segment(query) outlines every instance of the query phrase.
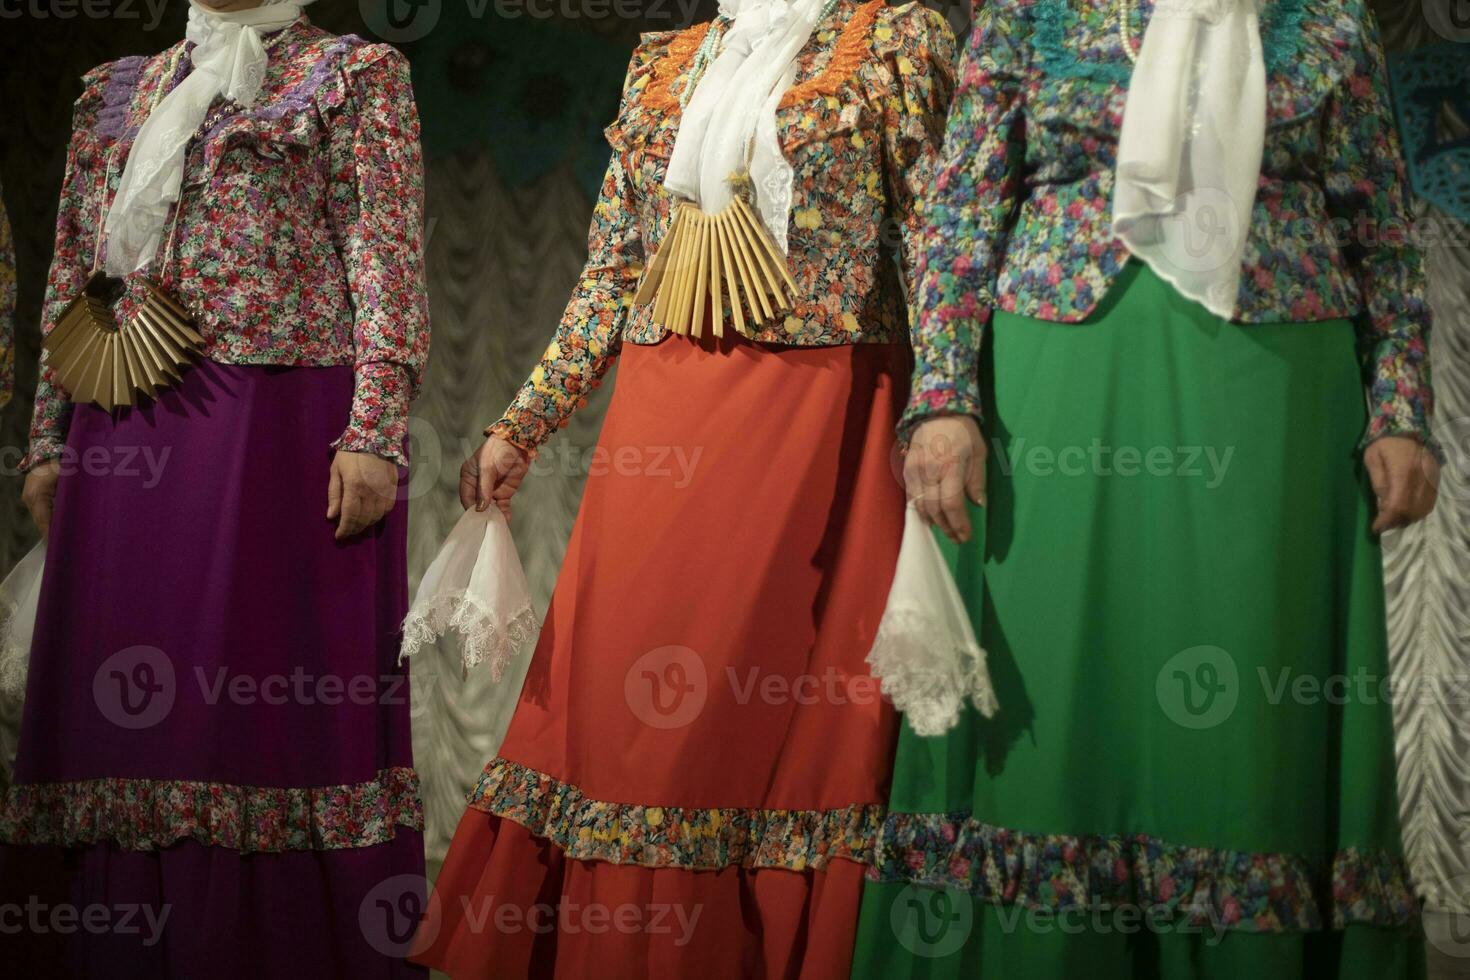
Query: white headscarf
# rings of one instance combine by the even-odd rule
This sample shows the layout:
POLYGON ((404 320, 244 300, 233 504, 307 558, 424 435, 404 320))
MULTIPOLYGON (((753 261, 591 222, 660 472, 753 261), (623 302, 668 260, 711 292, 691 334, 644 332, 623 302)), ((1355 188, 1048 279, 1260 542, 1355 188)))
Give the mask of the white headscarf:
POLYGON ((794 82, 798 58, 821 17, 825 0, 721 0, 720 13, 733 21, 723 38, 724 50, 709 67, 686 106, 664 185, 673 193, 694 202, 707 213, 718 213, 733 201, 729 178, 748 171, 754 186, 757 212, 778 248, 785 254, 794 175, 781 149, 776 118, 781 99, 794 82))
POLYGON ((1262 164, 1266 125, 1266 83, 1257 0, 1157 0, 1132 77, 1120 139, 1112 230, 1132 252, 1183 293, 1225 319, 1234 316, 1239 293, 1242 263, 1262 164))
POLYGON ((192 0, 186 37, 196 45, 191 54, 192 72, 171 92, 159 102, 140 129, 126 163, 117 194, 105 220, 107 273, 120 277, 146 267, 158 250, 171 205, 178 200, 188 142, 196 133, 214 99, 222 95, 247 108, 255 102, 269 62, 262 35, 288 27, 297 20, 304 5, 312 0, 269 0, 259 7, 233 12, 216 12, 192 0))

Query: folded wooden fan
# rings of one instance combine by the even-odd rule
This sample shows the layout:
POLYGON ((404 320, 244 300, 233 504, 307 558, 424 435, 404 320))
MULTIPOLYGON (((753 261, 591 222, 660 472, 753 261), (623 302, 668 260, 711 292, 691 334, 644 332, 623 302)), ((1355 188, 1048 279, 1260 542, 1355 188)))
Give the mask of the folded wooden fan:
POLYGON ((638 304, 654 303, 653 321, 678 334, 702 337, 707 301, 716 337, 724 337, 724 306, 727 297, 737 332, 750 337, 758 326, 791 312, 797 289, 783 258, 746 202, 738 196, 722 212, 711 216, 689 201, 679 205, 669 231, 634 299, 638 304))
POLYGON ((123 287, 122 281, 97 272, 63 313, 43 343, 54 378, 76 403, 93 403, 107 411, 136 404, 138 393, 151 397, 181 379, 180 369, 202 350, 204 338, 193 329, 188 312, 155 283, 146 281, 147 297, 126 324, 119 325, 112 308, 123 287))

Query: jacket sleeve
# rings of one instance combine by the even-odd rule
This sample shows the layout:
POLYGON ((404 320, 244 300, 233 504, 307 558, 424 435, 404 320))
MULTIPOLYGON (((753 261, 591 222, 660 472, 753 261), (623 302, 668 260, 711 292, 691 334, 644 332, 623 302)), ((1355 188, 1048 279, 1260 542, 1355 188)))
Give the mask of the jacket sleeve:
POLYGON ((428 306, 424 267, 423 169, 418 118, 406 58, 388 45, 359 46, 348 56, 339 80, 323 94, 331 132, 329 218, 347 274, 354 315, 355 391, 348 426, 333 448, 373 454, 405 465, 409 409, 421 382, 429 345, 428 306))
MULTIPOLYGON (((59 202, 52 260, 48 275, 42 311, 42 335, 48 335, 61 314, 83 288, 93 267, 99 221, 98 206, 107 153, 97 130, 110 94, 130 92, 134 78, 127 68, 114 63, 96 69, 84 78, 84 90, 76 103, 59 202)), ((19 468, 27 472, 44 462, 62 456, 74 407, 67 396, 57 385, 43 351, 34 403, 28 451, 19 468)))
POLYGON ((981 5, 958 75, 959 81, 932 190, 924 206, 925 228, 918 249, 917 287, 912 314, 915 366, 910 401, 899 430, 906 439, 916 424, 929 416, 948 414, 982 415, 978 373, 980 345, 994 305, 994 285, 1011 225, 1023 195, 1023 87, 1029 59, 1029 20, 1017 0, 999 0, 981 5))
POLYGON ((934 181, 944 143, 945 123, 954 91, 956 50, 954 35, 941 15, 915 2, 899 8, 886 8, 876 27, 875 51, 888 81, 875 101, 881 110, 884 151, 885 182, 899 231, 899 257, 910 299, 918 292, 916 278, 925 225, 924 198, 934 181))
POLYGON ((613 151, 592 216, 586 263, 563 316, 546 351, 501 418, 486 430, 533 454, 586 403, 587 393, 599 386, 621 349, 623 327, 644 266, 645 256, 631 174, 628 147, 621 124, 631 101, 646 82, 651 65, 649 52, 636 51, 624 90, 620 121, 608 129, 613 151))
POLYGON ((1324 155, 1329 167, 1323 177, 1328 210, 1335 221, 1349 271, 1358 283, 1365 311, 1359 323, 1360 348, 1364 356, 1371 412, 1365 443, 1387 436, 1408 436, 1430 445, 1429 422, 1433 404, 1427 353, 1430 319, 1422 254, 1410 239, 1411 215, 1406 169, 1391 107, 1385 59, 1373 14, 1365 12, 1353 68, 1328 102, 1324 126, 1324 155))

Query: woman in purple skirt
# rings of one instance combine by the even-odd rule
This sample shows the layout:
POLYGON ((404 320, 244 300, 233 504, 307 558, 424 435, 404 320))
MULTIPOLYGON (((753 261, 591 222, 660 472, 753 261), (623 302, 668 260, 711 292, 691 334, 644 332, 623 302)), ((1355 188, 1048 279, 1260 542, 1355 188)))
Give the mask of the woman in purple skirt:
POLYGON ((293 2, 236 0, 209 7, 193 2, 187 39, 151 58, 125 58, 92 71, 76 108, 44 318, 48 337, 28 458, 25 500, 49 540, 14 784, 0 798, 0 960, 23 976, 188 977, 395 977, 421 975, 400 958, 423 898, 422 814, 411 757, 406 669, 397 667, 398 625, 406 610, 406 504, 395 491, 404 470, 408 408, 426 358, 428 331, 422 263, 422 166, 408 65, 394 49, 316 30, 293 2), (197 351, 162 388, 128 383, 191 347, 197 351), (170 330, 169 308, 187 316, 193 327, 170 330))

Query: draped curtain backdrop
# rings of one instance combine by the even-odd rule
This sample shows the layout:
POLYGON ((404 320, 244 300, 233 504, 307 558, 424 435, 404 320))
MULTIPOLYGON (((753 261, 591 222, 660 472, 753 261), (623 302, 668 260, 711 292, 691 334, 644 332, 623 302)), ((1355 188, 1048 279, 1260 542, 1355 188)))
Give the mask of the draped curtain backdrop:
MULTIPOLYGON (((380 0, 320 0, 310 14, 322 27, 375 38, 374 26, 412 58, 428 163, 428 265, 434 338, 425 389, 413 415, 415 471, 411 493, 411 573, 415 584, 459 512, 455 490, 458 466, 537 361, 583 265, 592 199, 607 156, 599 131, 613 114, 624 67, 639 30, 668 29, 711 16, 713 0, 701 0, 692 11, 671 0, 647 0, 640 21, 608 16, 496 17, 494 5, 428 0, 383 8, 380 0), (401 27, 417 11, 438 14, 426 33, 401 27)), ((1389 538, 1386 558, 1395 673, 1411 690, 1441 690, 1441 695, 1400 700, 1397 710, 1404 816, 1411 860, 1432 910, 1470 912, 1470 695, 1457 694, 1470 674, 1470 251, 1463 232, 1429 248, 1436 330, 1431 350, 1440 397, 1439 426, 1451 460, 1438 511, 1428 523, 1389 538)), ((17 238, 20 287, 17 398, 0 416, 0 443, 12 468, 25 439, 39 338, 37 324, 76 78, 89 67, 122 54, 157 51, 181 35, 185 5, 174 0, 156 31, 141 20, 31 20, 5 27, 0 43, 0 173, 17 238)), ((484 670, 462 679, 454 649, 428 651, 415 665, 415 747, 424 785, 431 862, 442 856, 471 785, 500 736, 487 722, 491 705, 515 696, 519 673, 493 685, 484 670)), ((542 611, 554 584, 603 414, 609 383, 550 445, 517 499, 514 535, 542 611)), ((1401 52, 1444 42, 1443 30, 1465 6, 1457 0, 1391 1, 1377 3, 1392 49, 1401 52), (1440 12, 1439 32, 1424 15, 1440 12)), ((10 471, 0 477, 0 571, 7 571, 35 540, 19 501, 21 479, 10 471)), ((13 754, 18 705, 0 705, 0 758, 13 754)), ((1464 113, 1450 105, 1441 132, 1466 137, 1464 113)), ((966 4, 946 9, 957 32, 967 27, 966 4)), ((1442 207, 1425 200, 1421 214, 1445 217, 1442 207)), ((1458 47, 1470 58, 1469 23, 1458 47)))

